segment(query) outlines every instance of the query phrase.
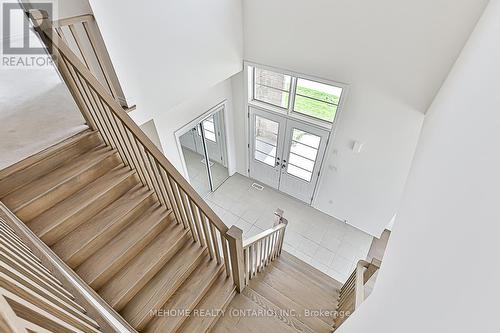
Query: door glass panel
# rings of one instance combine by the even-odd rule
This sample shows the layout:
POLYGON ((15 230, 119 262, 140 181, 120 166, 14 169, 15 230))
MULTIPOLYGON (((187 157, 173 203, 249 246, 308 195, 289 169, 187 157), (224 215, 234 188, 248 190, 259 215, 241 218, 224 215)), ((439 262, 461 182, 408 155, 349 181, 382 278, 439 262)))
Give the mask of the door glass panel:
POLYGON ((312 173, 308 171, 295 166, 290 164, 288 164, 287 171, 290 174, 300 178, 308 182, 311 180, 312 174, 312 173))
POLYGON ((274 167, 276 163, 277 141, 279 129, 279 123, 257 115, 255 117, 255 127, 254 158, 257 160, 267 164, 274 167))
POLYGON ((288 173, 309 182, 311 179, 321 139, 319 136, 293 128, 289 159, 287 167, 287 173, 288 173))
POLYGON ((317 153, 317 149, 304 145, 294 141, 292 141, 291 150, 291 152, 295 154, 300 156, 305 157, 311 160, 315 160, 316 158, 317 153))
POLYGON ((320 137, 297 129, 294 129, 293 134, 293 138, 291 138, 295 141, 317 149, 319 146, 321 139, 320 137))
POLYGON ((315 161, 311 160, 308 159, 295 154, 291 153, 289 159, 289 163, 300 167, 311 172, 313 171, 314 167, 315 161))

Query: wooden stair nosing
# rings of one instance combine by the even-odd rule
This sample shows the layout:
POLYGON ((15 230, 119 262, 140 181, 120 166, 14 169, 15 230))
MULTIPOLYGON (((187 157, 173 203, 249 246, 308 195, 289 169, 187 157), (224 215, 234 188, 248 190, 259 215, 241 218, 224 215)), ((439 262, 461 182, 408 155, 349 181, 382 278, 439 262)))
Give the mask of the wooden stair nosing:
POLYGON ((83 159, 76 162, 66 163, 47 175, 29 184, 10 194, 3 199, 4 204, 24 222, 28 222, 33 218, 75 192, 113 168, 120 164, 116 151, 110 149, 106 147, 100 147, 86 154, 82 155, 83 159), (28 214, 29 209, 35 212, 28 214))
POLYGON ((218 265, 208 257, 192 272, 190 276, 175 292, 160 309, 179 311, 179 314, 175 316, 159 316, 153 319, 147 326, 144 331, 146 333, 156 333, 175 332, 183 323, 188 318, 186 311, 192 311, 208 291, 219 275, 224 272, 224 266, 221 264, 218 265))
POLYGON ((227 307, 236 294, 236 287, 231 277, 227 277, 225 274, 221 274, 197 306, 198 311, 205 311, 208 313, 212 310, 212 316, 192 316, 187 319, 180 328, 178 332, 190 333, 195 332, 200 333, 209 332, 216 323, 220 316, 227 307))
POLYGON ((81 224, 74 229, 63 238, 53 245, 53 250, 72 268, 76 267, 98 250, 105 244, 104 239, 110 239, 128 225, 135 217, 146 209, 151 200, 151 192, 144 189, 140 186, 136 186, 123 194, 116 200, 85 222, 81 224))
POLYGON ((165 263, 169 261, 188 240, 187 234, 187 230, 179 226, 172 225, 173 228, 167 228, 158 235, 155 240, 133 259, 125 267, 109 280, 105 286, 99 290, 99 293, 116 311, 120 311, 136 294, 139 290, 143 288, 150 279, 162 268, 165 263), (177 229, 175 233, 171 231, 177 229))
POLYGON ((27 223, 28 227, 44 241, 48 246, 52 246, 61 239, 77 228, 83 223, 97 214, 114 201, 115 197, 120 195, 132 186, 134 173, 119 166, 118 173, 109 172, 89 184, 36 217, 27 223))
POLYGON ((1 198, 32 181, 55 169, 64 163, 67 159, 76 157, 100 145, 103 140, 100 140, 98 132, 86 130, 57 144, 31 156, 0 171, 0 198, 1 198), (74 148, 75 152, 69 152, 74 148))
POLYGON ((75 269, 78 275, 92 287, 96 290, 102 288, 105 283, 115 275, 142 250, 146 247, 170 224, 174 224, 173 215, 171 211, 163 211, 157 210, 146 219, 137 219, 133 221, 107 244, 95 253, 75 269))
POLYGON ((281 309, 293 309, 299 312, 299 320, 307 326, 317 332, 329 332, 332 326, 319 318, 310 316, 304 316, 306 308, 287 296, 282 294, 272 286, 262 281, 251 281, 249 286, 242 292, 244 293, 249 289, 258 294, 276 306, 281 309))
POLYGON ((150 311, 157 310, 161 308, 190 275, 196 268, 202 259, 207 255, 207 251, 206 247, 200 247, 199 243, 192 243, 180 249, 144 287, 128 303, 121 312, 122 316, 134 327, 139 331, 144 328, 151 318, 150 311))

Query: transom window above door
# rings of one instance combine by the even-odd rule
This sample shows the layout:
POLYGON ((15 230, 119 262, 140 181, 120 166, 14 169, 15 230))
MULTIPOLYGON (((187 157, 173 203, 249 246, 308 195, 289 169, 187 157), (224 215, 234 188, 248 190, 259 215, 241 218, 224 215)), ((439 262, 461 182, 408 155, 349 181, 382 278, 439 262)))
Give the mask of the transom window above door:
POLYGON ((248 66, 249 80, 249 101, 252 102, 262 103, 274 109, 302 119, 307 121, 324 123, 326 125, 332 124, 335 120, 337 114, 344 89, 341 84, 328 83, 322 80, 308 78, 295 74, 282 72, 278 70, 265 69, 255 66, 248 66))

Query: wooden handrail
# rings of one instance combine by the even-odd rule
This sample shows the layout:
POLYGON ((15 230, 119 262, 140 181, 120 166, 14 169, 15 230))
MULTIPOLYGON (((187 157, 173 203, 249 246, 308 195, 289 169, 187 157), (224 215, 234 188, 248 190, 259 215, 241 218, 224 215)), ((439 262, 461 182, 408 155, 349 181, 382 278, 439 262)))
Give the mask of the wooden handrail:
POLYGON ((230 256, 228 252, 228 244, 225 235, 229 229, 216 214, 131 118, 117 101, 90 71, 88 67, 79 59, 54 29, 46 13, 39 10, 34 10, 29 12, 36 31, 50 51, 53 59, 89 126, 100 133, 106 145, 116 150, 125 165, 136 172, 142 184, 154 192, 160 204, 172 210, 176 218, 177 223, 182 224, 184 228, 189 230, 194 241, 207 248, 211 258, 216 260, 218 265, 223 259, 228 277, 230 273, 230 256))
POLYGON ((231 227, 226 235, 229 245, 231 256, 231 264, 234 281, 238 292, 243 291, 253 277, 267 266, 281 254, 286 228, 289 222, 283 216, 283 211, 279 209, 275 212, 276 220, 273 227, 243 241, 242 238, 242 230, 235 226, 231 227))
MULTIPOLYGON (((13 230, 15 234, 30 250, 41 262, 63 285, 89 313, 106 332, 132 333, 136 333, 135 329, 131 327, 128 323, 93 290, 70 268, 14 214, 0 201, 0 219, 4 222, 13 230)), ((5 234, 5 229, 1 231, 5 234)), ((47 279, 46 275, 43 279, 47 279)))
POLYGON ((243 249, 245 249, 258 242, 266 238, 276 232, 282 229, 286 228, 287 224, 283 223, 266 230, 243 241, 243 249))
POLYGON ((85 22, 90 22, 96 19, 94 17, 92 14, 83 14, 77 16, 66 18, 61 19, 53 21, 52 20, 52 24, 53 28, 58 28, 60 27, 72 25, 85 22))
MULTIPOLYGON (((117 151, 125 165, 136 172, 141 182, 154 192, 160 203, 173 211, 177 222, 189 230, 194 241, 206 248, 211 258, 219 264, 223 259, 227 276, 232 275, 238 291, 243 290, 249 280, 273 261, 281 254, 287 222, 283 217, 283 210, 277 210, 274 227, 243 242, 240 230, 233 226, 230 230, 180 173, 128 115, 114 97, 98 80, 65 42, 61 35, 48 19, 47 14, 39 10, 34 10, 29 12, 35 28, 42 40, 52 53, 52 57, 88 124, 93 129, 99 131, 105 143, 117 151)), ((89 17, 83 16, 73 20, 80 21, 89 19, 89 17)), ((58 23, 59 25, 74 22, 66 20, 58 23)))
POLYGON ((133 120, 125 113, 123 109, 109 94, 100 83, 81 62, 60 37, 52 33, 50 23, 46 14, 39 10, 30 12, 35 22, 39 22, 39 26, 48 38, 50 38, 52 43, 58 50, 78 71, 86 82, 95 89, 98 95, 109 108, 119 119, 137 138, 153 156, 166 170, 169 174, 179 185, 199 206, 207 215, 208 218, 213 221, 218 229, 224 233, 229 229, 208 205, 177 170, 149 138, 145 134, 133 120))

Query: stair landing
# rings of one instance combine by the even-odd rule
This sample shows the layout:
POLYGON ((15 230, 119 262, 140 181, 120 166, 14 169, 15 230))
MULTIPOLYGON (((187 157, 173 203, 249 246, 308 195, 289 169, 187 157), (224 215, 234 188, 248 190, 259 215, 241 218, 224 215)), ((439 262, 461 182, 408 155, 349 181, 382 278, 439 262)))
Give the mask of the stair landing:
POLYGON ((333 331, 333 317, 337 304, 338 295, 342 284, 295 257, 283 251, 282 255, 262 272, 257 275, 243 291, 234 298, 211 332, 218 333, 258 332, 291 333, 303 332, 312 333, 327 333, 333 331))

